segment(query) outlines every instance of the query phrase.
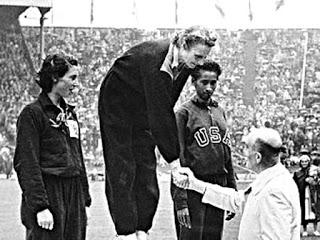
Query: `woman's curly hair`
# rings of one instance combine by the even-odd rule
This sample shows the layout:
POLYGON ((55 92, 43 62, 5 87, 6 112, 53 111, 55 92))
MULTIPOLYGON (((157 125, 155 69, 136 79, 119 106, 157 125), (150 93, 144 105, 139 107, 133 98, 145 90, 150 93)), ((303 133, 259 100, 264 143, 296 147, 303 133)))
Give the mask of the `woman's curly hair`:
POLYGON ((172 43, 178 47, 185 46, 188 50, 192 47, 197 44, 203 44, 212 47, 214 46, 217 39, 217 37, 216 33, 205 28, 200 26, 194 26, 189 28, 188 28, 183 31, 176 33, 172 40, 172 43))
POLYGON ((39 79, 37 82, 44 92, 48 93, 52 90, 53 84, 56 80, 64 76, 69 70, 72 66, 78 66, 78 61, 74 58, 71 56, 60 54, 51 54, 53 55, 48 55, 44 60, 41 67, 40 71, 38 73, 39 79))

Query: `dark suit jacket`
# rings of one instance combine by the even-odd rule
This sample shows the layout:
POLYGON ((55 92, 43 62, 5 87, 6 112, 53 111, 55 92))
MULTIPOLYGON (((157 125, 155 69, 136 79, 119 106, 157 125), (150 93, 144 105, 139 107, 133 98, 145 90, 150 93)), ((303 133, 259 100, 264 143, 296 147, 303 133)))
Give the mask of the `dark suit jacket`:
MULTIPOLYGON (((120 125, 125 126, 130 125, 150 131, 155 142, 166 161, 171 162, 179 157, 179 147, 175 117, 173 110, 174 105, 190 73, 185 67, 173 82, 169 74, 160 70, 164 60, 168 52, 170 43, 168 39, 160 41, 154 41, 144 42, 131 48, 115 61, 104 80, 101 86, 99 100, 99 114, 101 127, 105 125, 116 127, 120 125)), ((102 141, 105 136, 102 133, 102 141)))

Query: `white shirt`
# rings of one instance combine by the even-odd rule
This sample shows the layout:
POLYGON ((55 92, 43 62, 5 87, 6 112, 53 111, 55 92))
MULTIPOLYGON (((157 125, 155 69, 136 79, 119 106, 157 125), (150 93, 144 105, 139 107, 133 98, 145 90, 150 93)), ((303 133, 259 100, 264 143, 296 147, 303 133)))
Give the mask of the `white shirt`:
POLYGON ((178 67, 178 55, 179 51, 177 47, 171 43, 169 47, 169 49, 164 61, 160 69, 162 71, 166 72, 170 75, 172 79, 174 78, 172 69, 176 67, 178 67))
MULTIPOLYGON (((297 187, 287 169, 282 164, 278 164, 261 172, 251 186, 252 190, 247 199, 240 224, 239 235, 239 240, 255 240, 259 239, 280 240, 296 240, 300 239, 300 228, 301 214, 299 200, 299 195, 297 187)), ((221 187, 217 185, 207 184, 205 192, 202 201, 223 209, 235 212, 241 211, 241 207, 244 202, 244 191, 237 192, 233 189, 221 187)))

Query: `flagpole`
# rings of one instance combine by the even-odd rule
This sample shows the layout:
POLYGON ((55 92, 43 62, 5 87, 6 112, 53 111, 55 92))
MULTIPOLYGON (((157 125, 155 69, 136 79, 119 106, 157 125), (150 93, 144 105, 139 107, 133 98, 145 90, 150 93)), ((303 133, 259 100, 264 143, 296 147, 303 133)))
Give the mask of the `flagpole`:
POLYGON ((178 0, 175 0, 175 24, 177 28, 178 22, 178 0))
POLYGON ((302 71, 301 82, 300 97, 299 108, 302 108, 303 104, 304 91, 305 79, 306 63, 307 54, 308 44, 308 33, 307 31, 304 33, 305 37, 304 53, 303 60, 303 64, 302 71))
POLYGON ((132 11, 135 21, 136 26, 140 25, 139 24, 137 12, 137 9, 136 0, 133 0, 133 6, 132 4, 133 10, 132 11))
POLYGON ((90 32, 92 33, 93 24, 94 18, 94 0, 91 0, 90 7, 90 32))
POLYGON ((94 18, 94 0, 91 0, 91 6, 90 11, 91 9, 90 14, 90 22, 92 25, 94 18))
POLYGON ((249 11, 249 15, 248 15, 251 22, 252 22, 253 18, 253 15, 251 5, 251 1, 249 0, 248 5, 249 11))

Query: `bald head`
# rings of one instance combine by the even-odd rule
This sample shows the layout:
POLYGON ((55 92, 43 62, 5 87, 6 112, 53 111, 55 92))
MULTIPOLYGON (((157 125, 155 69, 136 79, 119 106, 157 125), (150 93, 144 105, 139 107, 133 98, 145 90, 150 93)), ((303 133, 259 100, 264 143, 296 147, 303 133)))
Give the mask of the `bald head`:
POLYGON ((246 142, 249 146, 253 146, 257 141, 260 141, 271 147, 276 149, 280 149, 282 145, 282 141, 280 135, 276 130, 270 128, 266 128, 262 127, 264 128, 259 128, 254 130, 248 134, 246 141, 246 142))
POLYGON ((269 128, 260 128, 254 130, 248 134, 245 141, 251 150, 256 152, 260 154, 259 159, 256 161, 258 165, 265 169, 274 165, 279 162, 279 154, 282 148, 282 141, 280 135, 276 130, 269 128))

